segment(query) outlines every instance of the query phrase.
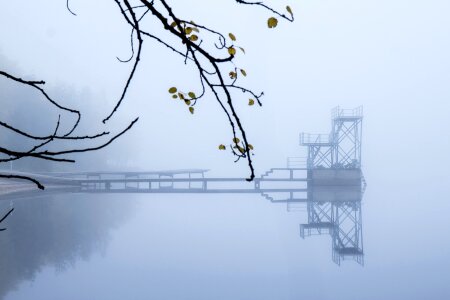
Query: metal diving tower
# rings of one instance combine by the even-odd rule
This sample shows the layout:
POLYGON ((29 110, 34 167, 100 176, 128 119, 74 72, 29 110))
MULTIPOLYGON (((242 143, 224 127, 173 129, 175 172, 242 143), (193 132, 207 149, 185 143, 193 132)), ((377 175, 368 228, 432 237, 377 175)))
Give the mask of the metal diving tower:
POLYGON ((361 169, 362 122, 363 116, 363 108, 360 106, 354 109, 342 109, 338 106, 332 110, 331 117, 332 122, 331 127, 331 132, 328 134, 320 134, 300 133, 300 145, 307 147, 307 168, 311 170, 324 168, 329 169, 361 169))
POLYGON ((332 241, 332 260, 339 265, 341 260, 352 259, 362 265, 364 261, 361 202, 366 184, 361 169, 362 122, 363 116, 363 108, 361 106, 354 109, 342 109, 338 106, 331 111, 331 132, 327 134, 318 134, 300 133, 300 145, 306 147, 308 176, 309 182, 307 210, 308 222, 300 225, 300 236, 303 238, 314 235, 330 234, 332 241))

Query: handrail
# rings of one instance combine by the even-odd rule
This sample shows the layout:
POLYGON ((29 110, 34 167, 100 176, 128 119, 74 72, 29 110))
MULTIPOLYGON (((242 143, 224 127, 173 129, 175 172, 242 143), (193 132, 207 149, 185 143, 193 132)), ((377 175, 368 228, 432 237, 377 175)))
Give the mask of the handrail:
POLYGON ((307 158, 305 157, 288 157, 287 160, 287 168, 304 167, 308 166, 307 165, 307 158))
POLYGON ((359 106, 353 109, 342 109, 338 106, 334 108, 333 108, 331 112, 331 115, 333 119, 341 117, 362 117, 363 115, 363 106, 359 106))
POLYGON ((330 134, 318 134, 304 133, 304 132, 300 134, 300 145, 309 144, 329 144, 331 140, 330 134))

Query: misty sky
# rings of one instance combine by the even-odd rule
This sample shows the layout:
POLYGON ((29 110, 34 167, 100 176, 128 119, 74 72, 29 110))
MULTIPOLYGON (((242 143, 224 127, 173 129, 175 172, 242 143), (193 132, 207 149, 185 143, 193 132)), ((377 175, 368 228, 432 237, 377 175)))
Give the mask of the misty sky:
MULTIPOLYGON (((445 154, 450 146, 444 130, 449 127, 449 56, 449 22, 446 16, 450 3, 446 1, 298 1, 290 3, 297 20, 293 23, 281 22, 276 29, 269 30, 265 22, 269 14, 264 11, 236 5, 233 1, 177 1, 173 7, 188 18, 207 24, 224 32, 233 32, 248 54, 237 57, 237 64, 247 70, 248 76, 243 83, 257 91, 264 91, 263 107, 247 107, 247 97, 235 99, 248 131, 250 141, 256 148, 255 162, 258 173, 276 165, 284 165, 286 156, 299 156, 298 135, 300 131, 329 132, 329 110, 336 105, 350 108, 364 104, 365 116, 363 165, 376 162, 384 166, 417 169, 450 163, 445 154)), ((113 1, 74 1, 70 4, 79 16, 68 13, 63 2, 43 1, 3 2, 0 16, 3 24, 16 24, 0 27, 0 55, 22 75, 46 80, 50 91, 64 88, 81 93, 87 90, 90 96, 67 100, 79 107, 87 100, 98 114, 98 122, 86 125, 102 129, 100 121, 112 108, 121 90, 131 65, 118 63, 116 56, 126 58, 130 55, 129 30, 113 1)), ((131 167, 147 169, 166 169, 182 167, 208 167, 220 174, 247 175, 245 164, 234 164, 231 155, 216 150, 219 143, 227 143, 231 136, 225 116, 210 96, 197 105, 195 116, 191 116, 186 107, 168 97, 167 88, 174 85, 195 89, 199 84, 192 79, 193 67, 184 65, 182 60, 162 46, 146 41, 141 65, 128 97, 110 126, 122 125, 136 116, 142 117, 137 127, 109 150, 120 161, 131 167)))

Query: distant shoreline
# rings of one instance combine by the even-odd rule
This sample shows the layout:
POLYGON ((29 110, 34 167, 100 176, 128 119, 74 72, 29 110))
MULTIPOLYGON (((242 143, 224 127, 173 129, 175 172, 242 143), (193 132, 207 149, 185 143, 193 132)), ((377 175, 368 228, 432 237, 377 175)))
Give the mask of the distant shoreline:
POLYGON ((26 183, 19 183, 16 181, 4 179, 0 180, 0 196, 4 196, 17 193, 20 192, 30 192, 40 190, 35 186, 37 185, 26 183))
POLYGON ((24 197, 31 197, 48 195, 56 193, 62 193, 69 192, 73 191, 73 188, 69 186, 56 185, 48 184, 44 184, 45 190, 38 189, 35 184, 27 183, 21 183, 16 181, 10 180, 0 179, 0 201, 7 200, 11 200, 24 197))

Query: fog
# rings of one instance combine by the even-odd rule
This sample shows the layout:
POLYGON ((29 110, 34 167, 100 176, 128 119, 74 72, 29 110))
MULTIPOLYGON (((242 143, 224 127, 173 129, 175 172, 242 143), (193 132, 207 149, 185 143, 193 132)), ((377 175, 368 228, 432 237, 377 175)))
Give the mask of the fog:
MULTIPOLYGON (((370 157, 376 153, 383 158, 383 167, 420 168, 444 164, 442 155, 449 146, 448 141, 442 133, 448 124, 448 59, 449 42, 445 39, 448 29, 444 12, 448 5, 447 1, 395 1, 366 1, 362 3, 355 1, 311 3, 304 1, 290 5, 296 13, 296 21, 291 24, 282 22, 274 31, 265 27, 265 13, 224 1, 191 2, 178 6, 184 15, 206 22, 223 31, 234 32, 247 54, 237 58, 249 74, 244 83, 257 91, 264 91, 263 107, 247 107, 245 99, 238 108, 255 150, 255 164, 259 173, 275 165, 284 165, 286 156, 298 156, 298 132, 329 132, 329 110, 336 105, 349 108, 363 105, 365 111, 364 146, 364 165, 371 164, 370 157), (228 11, 234 16, 232 23, 227 15, 218 11, 228 11), (255 26, 244 26, 247 20, 255 26)), ((77 17, 72 16, 63 5, 56 5, 50 1, 2 4, 2 20, 6 25, 10 19, 19 25, 14 30, 2 25, 1 55, 22 74, 45 80, 53 95, 62 87, 70 87, 70 93, 88 92, 89 96, 62 98, 63 104, 69 102, 88 116, 93 106, 98 114, 97 120, 85 125, 92 129, 101 128, 101 119, 110 112, 118 97, 132 65, 119 63, 115 57, 127 58, 130 54, 129 31, 114 3, 107 1, 86 2, 73 0, 73 9, 79 12, 77 17)), ((114 153, 114 161, 120 161, 135 168, 161 169, 198 166, 210 168, 219 174, 234 174, 245 176, 247 172, 246 164, 233 164, 234 158, 215 149, 230 139, 230 130, 225 116, 211 97, 206 97, 198 106, 195 115, 190 115, 185 107, 171 100, 166 89, 172 85, 199 86, 192 78, 193 68, 162 46, 146 42, 142 63, 124 105, 109 126, 122 125, 140 115, 140 120, 136 127, 120 141, 103 151, 114 153), (155 143, 162 143, 164 147, 155 147, 155 143)))
MULTIPOLYGON (((139 203, 139 212, 114 234, 103 258, 96 257, 86 261, 75 260, 73 268, 54 275, 51 262, 34 272, 34 284, 25 279, 18 290, 5 299, 26 299, 36 293, 59 299, 88 299, 92 297, 78 287, 88 287, 101 299, 207 299, 299 299, 424 299, 442 299, 450 296, 450 290, 445 282, 450 270, 448 230, 449 193, 450 113, 450 40, 449 1, 416 1, 314 1, 270 2, 276 7, 292 6, 296 19, 294 23, 280 21, 276 29, 268 29, 265 22, 270 15, 263 10, 238 5, 233 1, 174 1, 174 9, 189 19, 209 25, 225 33, 232 32, 247 52, 235 61, 249 73, 242 83, 258 91, 264 91, 263 107, 247 106, 247 98, 236 94, 235 102, 251 144, 255 147, 254 163, 257 177, 273 167, 284 167, 288 156, 306 156, 299 144, 299 132, 328 133, 330 129, 330 110, 337 105, 345 108, 364 107, 362 154, 362 170, 368 184, 362 205, 365 254, 365 267, 350 262, 338 267, 331 260, 330 239, 322 236, 303 240, 298 236, 298 224, 305 222, 306 212, 288 213, 285 206, 272 204, 258 195, 141 195, 128 198, 139 203)), ((45 81, 48 92, 60 101, 83 112, 81 131, 93 133, 109 130, 116 133, 138 115, 140 120, 133 129, 104 150, 76 156, 76 165, 14 162, 15 170, 142 170, 163 170, 193 168, 210 169, 208 176, 246 177, 250 173, 245 162, 234 163, 234 156, 216 148, 233 137, 226 118, 211 94, 200 100, 193 115, 182 105, 170 98, 167 89, 172 86, 200 89, 194 67, 161 45, 146 40, 140 66, 126 98, 116 115, 105 126, 101 121, 111 111, 119 97, 132 65, 119 63, 115 57, 128 58, 130 54, 129 31, 114 1, 69 1, 76 17, 66 10, 65 1, 43 1, 3 2, 0 7, 0 69, 25 77, 45 81)), ((38 131, 51 132, 58 114, 44 106, 37 95, 2 78, 0 82, 1 119, 38 131)), ((26 145, 2 132, 1 142, 21 147, 26 145)), ((21 219, 7 220, 8 230, 21 219)), ((6 236, 1 232, 0 241, 5 244, 6 236)), ((63 116, 66 124, 71 122, 70 116, 63 116)))
MULTIPOLYGON (((59 197, 45 195, 39 197, 19 199, 14 199, 14 217, 8 220, 8 229, 2 235, 1 244, 2 254, 0 260, 1 269, 0 274, 0 297, 3 299, 7 293, 15 289, 24 282, 31 281, 44 269, 53 268, 60 275, 75 265, 79 260, 88 261, 95 255, 104 255, 111 238, 111 232, 129 218, 133 209, 133 203, 123 201, 119 198, 113 196, 97 197, 97 201, 89 201, 88 197, 72 195, 68 197, 70 205, 59 197)), ((7 206, 3 200, 2 211, 7 206)))

